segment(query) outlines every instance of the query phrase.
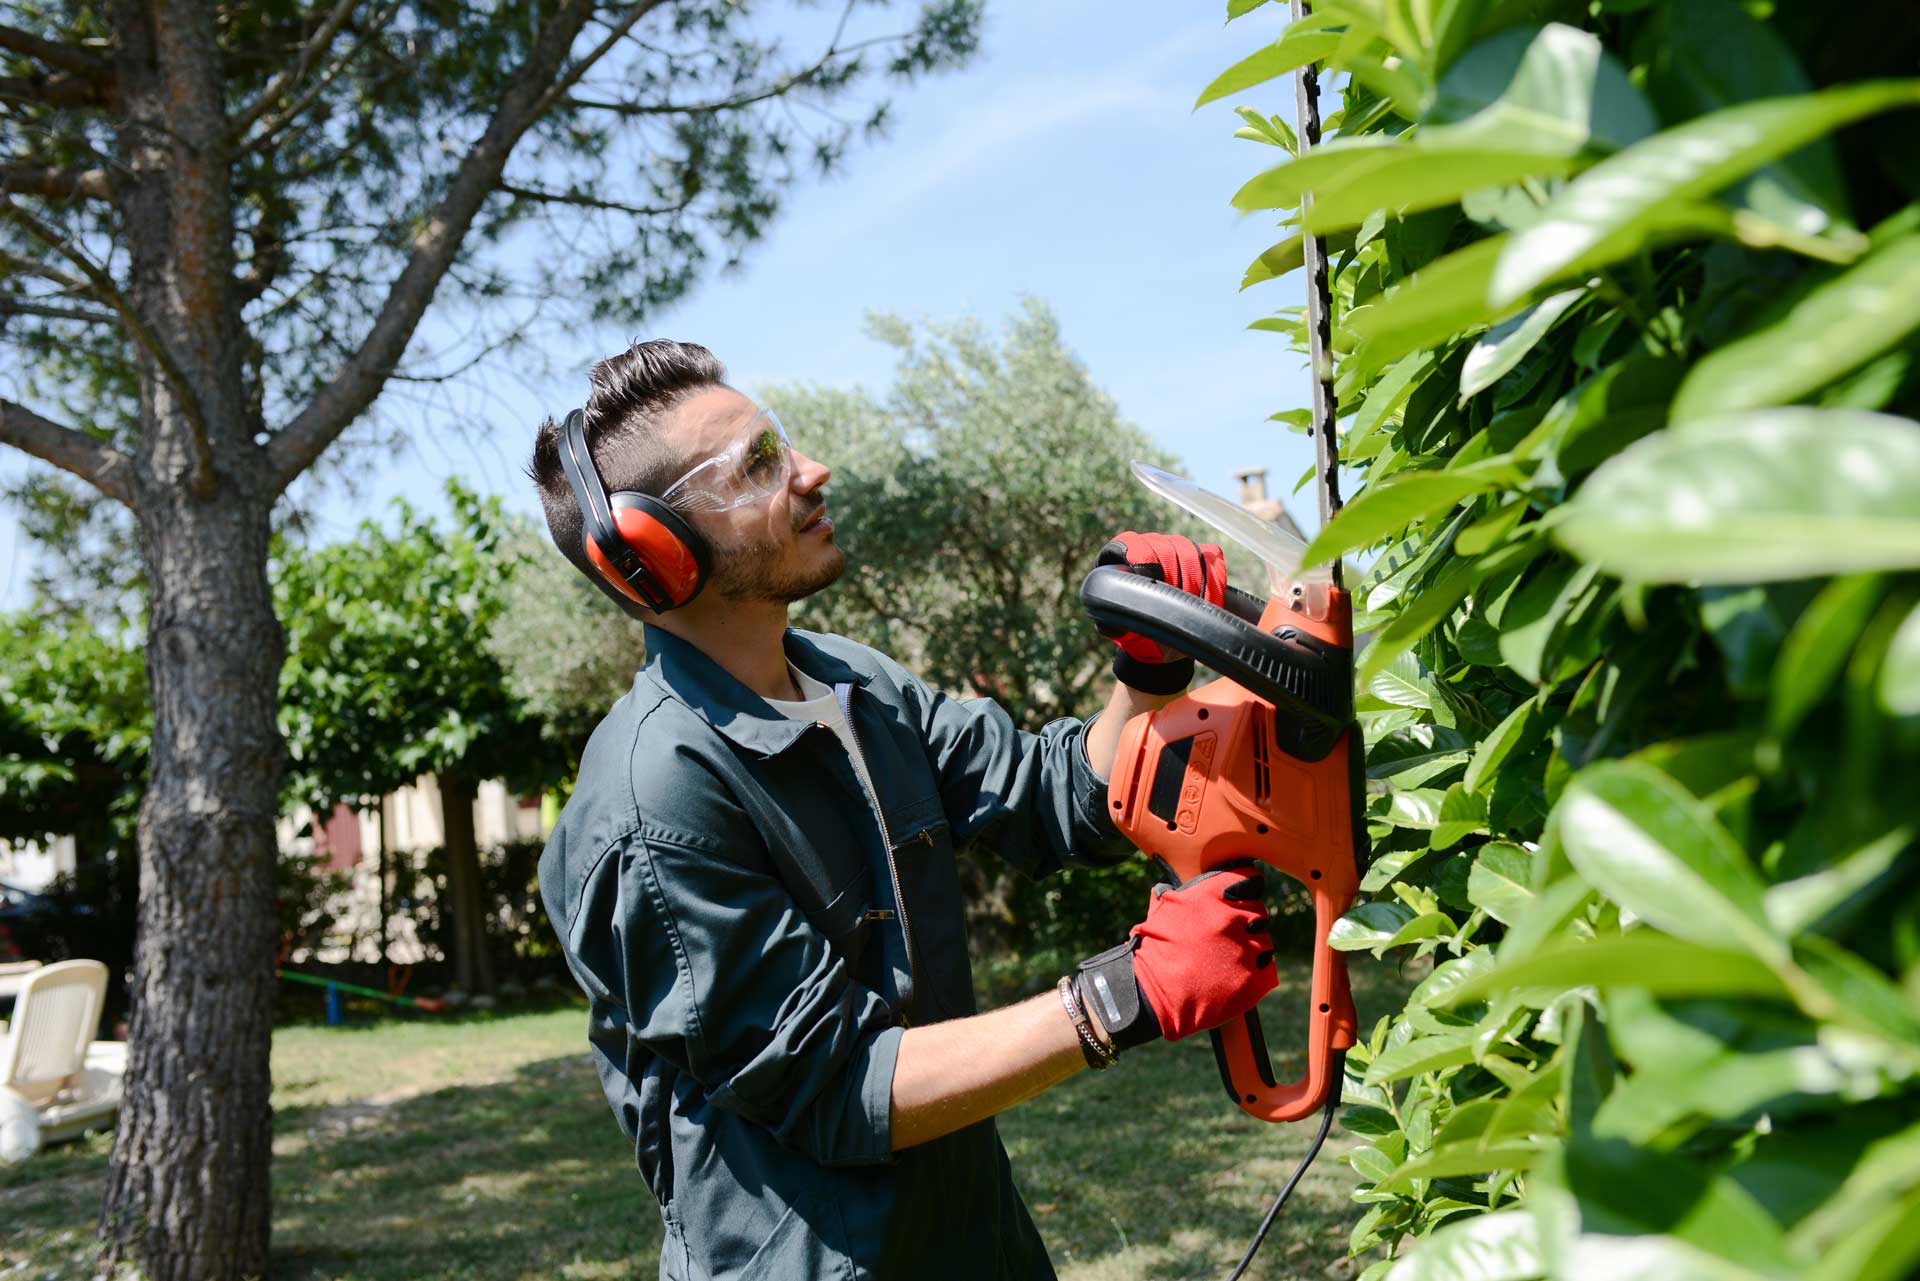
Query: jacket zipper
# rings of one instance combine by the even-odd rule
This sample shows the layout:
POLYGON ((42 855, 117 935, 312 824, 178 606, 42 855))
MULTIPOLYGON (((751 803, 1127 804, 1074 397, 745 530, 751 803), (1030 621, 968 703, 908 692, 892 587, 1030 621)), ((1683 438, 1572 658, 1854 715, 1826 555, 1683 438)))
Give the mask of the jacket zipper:
MULTIPOLYGON (((908 989, 903 998, 903 1006, 910 1004, 917 986, 912 935, 891 838, 880 802, 872 786, 859 730, 851 712, 849 685, 840 685, 835 688, 836 700, 849 727, 850 735, 858 760, 860 780, 872 807, 881 832, 902 933, 908 967, 908 989)), ((907 1015, 903 1007, 895 1013, 903 1021, 907 1015)))

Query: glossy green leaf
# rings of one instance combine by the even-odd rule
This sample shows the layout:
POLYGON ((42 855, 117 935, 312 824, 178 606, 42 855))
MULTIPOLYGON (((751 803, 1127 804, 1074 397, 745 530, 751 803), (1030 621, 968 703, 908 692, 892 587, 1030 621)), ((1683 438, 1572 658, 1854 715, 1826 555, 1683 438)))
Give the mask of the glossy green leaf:
POLYGON ((1453 335, 1497 321, 1518 308, 1514 305, 1497 309, 1486 300, 1489 281, 1510 237, 1504 233, 1475 242, 1417 270, 1365 311, 1344 317, 1341 327, 1353 352, 1346 363, 1361 377, 1413 353, 1433 347, 1453 335))
POLYGON ((1913 1066, 1920 1066, 1920 1013, 1893 982, 1874 966, 1837 943, 1816 934, 1807 934, 1793 944, 1793 959, 1825 999, 1817 1004, 1802 991, 1801 1005, 1820 1018, 1847 1023, 1868 1035, 1881 1036, 1916 1055, 1913 1066))
POLYGON ((1799 934, 1890 873, 1916 837, 1912 826, 1899 827, 1809 875, 1769 886, 1764 895, 1764 909, 1775 930, 1786 936, 1799 934))
POLYGON ((1566 855, 1582 878, 1615 902, 1677 938, 1715 947, 1744 949, 1769 960, 1784 957, 1784 942, 1773 932, 1764 912, 1763 885, 1737 844, 1714 820, 1710 811, 1670 777, 1641 762, 1607 762, 1582 771, 1569 786, 1558 807, 1557 824, 1566 855))
POLYGON ((1546 662, 1551 645, 1594 580, 1598 570, 1594 566, 1563 562, 1550 564, 1527 580, 1510 602, 1500 617, 1499 650, 1507 665, 1531 683, 1551 683, 1555 674, 1546 670, 1546 662))
POLYGON ((1489 971, 1460 984, 1433 1004, 1457 1005, 1507 991, 1535 988, 1556 988, 1633 986, 1666 996, 1711 996, 1734 995, 1786 998, 1788 989, 1770 966, 1748 953, 1703 947, 1647 930, 1585 942, 1564 941, 1541 947, 1516 961, 1498 963, 1489 971))
POLYGON ((1412 865, 1428 856, 1431 851, 1425 849, 1392 850, 1375 855, 1360 882, 1360 890, 1364 893, 1373 893, 1390 885, 1412 865))
POLYGON ((1367 694, 1388 704, 1406 708, 1428 709, 1433 705, 1433 691, 1415 656, 1404 653, 1366 682, 1365 689, 1367 694))
POLYGON ((1486 831, 1488 815, 1486 798, 1466 791, 1461 785, 1456 783, 1447 790, 1442 801, 1438 818, 1430 837, 1430 847, 1437 850, 1456 844, 1469 835, 1486 831))
POLYGON ((1377 956, 1390 948, 1421 940, 1451 935, 1457 927, 1457 923, 1443 913, 1425 913, 1415 917, 1404 924, 1391 936, 1373 949, 1377 956))
POLYGON ((1335 516, 1309 544, 1302 563, 1308 566, 1321 564, 1354 549, 1365 547, 1423 517, 1452 507, 1465 497, 1514 483, 1521 473, 1506 459, 1492 459, 1450 471, 1422 471, 1405 473, 1377 487, 1369 487, 1335 516))
POLYGON ((1488 297, 1493 305, 1510 304, 1578 267, 1591 268, 1631 255, 1670 222, 1679 206, 1705 198, 1768 163, 1851 122, 1898 106, 1920 103, 1920 80, 1859 83, 1806 95, 1744 103, 1684 123, 1639 142, 1573 179, 1549 204, 1539 222, 1512 235, 1491 278, 1488 297))
MULTIPOLYGON (((1686 4, 1663 5, 1646 45, 1650 59, 1645 70, 1648 88, 1665 118, 1679 120, 1704 115, 1736 103, 1810 93, 1815 87, 1784 37, 1772 25, 1749 13, 1737 0, 1688 0, 1686 4)), ((1847 217, 1845 190, 1831 141, 1821 139, 1753 172, 1730 192, 1731 199, 1776 221, 1814 234, 1847 217)))
POLYGON ((1787 637, 1773 670, 1767 721, 1768 736, 1775 745, 1771 753, 1777 757, 1778 748, 1827 693, 1884 594, 1884 584, 1874 575, 1854 575, 1829 582, 1804 610, 1787 637))
POLYGON ((1615 152, 1651 134, 1659 124, 1637 87, 1593 33, 1558 22, 1539 28, 1515 27, 1491 36, 1467 51, 1441 78, 1420 134, 1427 144, 1455 145, 1476 138, 1551 156, 1615 152))
POLYGON ((1920 1269, 1920 1187, 1913 1187, 1892 1202, 1881 1206, 1862 1221, 1858 1229, 1821 1257, 1815 1267, 1805 1274, 1805 1281, 1911 1281, 1920 1269))
POLYGON ((1531 1138, 1556 1132, 1559 1128, 1558 1120, 1547 1098, 1524 1097, 1516 1090, 1509 1095, 1475 1099, 1456 1106, 1433 1142, 1435 1149, 1469 1141, 1483 1144, 1499 1139, 1531 1138))
POLYGON ((1468 1063, 1473 1060, 1471 1028, 1447 1035, 1420 1037, 1387 1048, 1369 1065, 1365 1077, 1367 1084, 1382 1084, 1427 1072, 1468 1063))
POLYGON ((1408 996, 1408 1007, 1431 1005, 1444 1008, 1452 1004, 1450 993, 1470 980, 1491 970, 1494 964, 1494 951, 1488 948, 1476 948, 1461 957, 1442 961, 1408 996))
POLYGON ((1459 387, 1460 400, 1464 401, 1491 387, 1515 368, 1562 316, 1586 295, 1586 289, 1573 289, 1551 295, 1528 310, 1497 325, 1478 341, 1470 351, 1462 368, 1459 387))
POLYGON ((1387 209, 1403 215, 1456 202, 1467 191, 1514 182, 1528 176, 1563 174, 1575 168, 1571 158, 1488 144, 1440 147, 1423 135, 1416 143, 1377 135, 1343 139, 1325 145, 1250 180, 1233 196, 1233 206, 1243 211, 1303 208, 1303 198, 1312 195, 1302 221, 1309 230, 1325 232, 1357 226, 1376 210, 1387 209))
POLYGON ((1789 1278, 1795 1270, 1780 1228, 1740 1186, 1701 1163, 1650 1151, 1624 1142, 1574 1136, 1537 1176, 1571 1194, 1577 1204, 1582 1241, 1579 1258, 1593 1260, 1579 1268, 1582 1276, 1737 1276, 1725 1265, 1763 1277, 1789 1278), (1666 1254, 1666 1259, 1631 1268, 1631 1245, 1644 1257, 1666 1254), (1619 1238, 1619 1243, 1595 1242, 1601 1249, 1590 1252, 1586 1244, 1596 1238, 1619 1238), (1601 1260, 1619 1251, 1613 1268, 1601 1260))
POLYGON ((1369 950, 1384 944, 1416 915, 1411 909, 1397 902, 1374 901, 1356 906, 1338 919, 1328 933, 1328 946, 1341 951, 1369 950))
POLYGON ((1357 679, 1364 683, 1393 662, 1454 613, 1462 600, 1490 579, 1514 571, 1550 548, 1544 537, 1516 539, 1500 549, 1474 560, 1460 555, 1436 580, 1420 590, 1386 627, 1380 630, 1367 648, 1357 669, 1357 679))
MULTIPOLYGON (((1362 1180, 1374 1182, 1389 1177, 1396 1165, 1396 1158, 1388 1152, 1382 1151, 1380 1145, 1364 1145, 1347 1154, 1346 1159, 1362 1180)), ((1383 1138, 1382 1144, 1389 1144, 1398 1136, 1388 1135, 1383 1138)))
POLYGON ((1539 698, 1524 700, 1510 712, 1478 746, 1462 780, 1467 790, 1477 792, 1488 790, 1499 767, 1514 751, 1524 748, 1546 729, 1539 698))
POLYGON ((1409 356, 1397 363, 1367 390, 1360 407, 1341 441, 1343 451, 1367 437, 1403 405, 1413 390, 1433 367, 1433 354, 1429 351, 1421 351, 1409 356))
POLYGON ((1235 136, 1261 141, 1280 148, 1291 154, 1298 151, 1298 141, 1292 126, 1282 117, 1262 113, 1250 107, 1242 106, 1235 109, 1235 114, 1246 122, 1246 126, 1235 132, 1235 136))
MULTIPOLYGON (((1305 194, 1313 194, 1304 219, 1310 230, 1327 230, 1357 225, 1377 210, 1415 212, 1454 203, 1470 191, 1572 172, 1588 157, 1605 154, 1646 135, 1655 121, 1638 92, 1592 34, 1560 23, 1533 32, 1514 28, 1478 45, 1442 80, 1433 114, 1407 138, 1372 135, 1339 139, 1249 181, 1233 199, 1242 210, 1299 207, 1305 194)), ((1401 97, 1412 90, 1395 87, 1401 97)))
POLYGON ((1431 1179, 1481 1173, 1499 1169, 1522 1170, 1530 1168, 1541 1159, 1546 1146, 1537 1142, 1515 1140, 1488 1144, 1468 1142, 1434 1150, 1405 1162, 1377 1185, 1380 1191, 1397 1191, 1409 1187, 1415 1179, 1431 1179))
POLYGON ((1525 849, 1509 842, 1492 842, 1481 848, 1473 866, 1468 883, 1468 897, 1473 904, 1504 924, 1512 925, 1536 899, 1531 886, 1532 854, 1525 849))
POLYGON ((1418 788, 1392 791, 1385 800, 1384 804, 1377 802, 1369 808, 1369 814, 1395 827, 1409 828, 1430 832, 1439 822, 1440 810, 1445 794, 1441 789, 1418 788))
POLYGON ((1601 467, 1580 488, 1554 532, 1563 546, 1614 574, 1645 581, 1754 582, 1875 569, 1920 566, 1920 423, 1861 411, 1787 408, 1751 411, 1647 437, 1601 467))
POLYGON ((1920 325, 1920 235, 1908 235, 1876 251, 1812 290, 1768 326, 1709 352, 1693 366, 1674 399, 1670 418, 1676 423, 1755 407, 1784 404, 1800 399, 1895 346, 1920 325))
POLYGON ((1903 1190, 1910 1194, 1920 1187, 1920 1120, 1897 1132, 1875 1140, 1851 1160, 1844 1181, 1828 1198, 1793 1228, 1792 1239, 1811 1253, 1819 1253, 1858 1230, 1879 1209, 1894 1202, 1903 1190))
POLYGON ((1324 24, 1310 20, 1291 25, 1279 40, 1232 65, 1205 88, 1194 103, 1195 108, 1260 84, 1323 58, 1337 47, 1341 37, 1336 33, 1320 29, 1324 24))
POLYGON ((1246 268, 1239 288, 1243 291, 1255 284, 1282 277, 1304 266, 1304 247, 1302 234, 1295 234, 1264 251, 1246 268))
POLYGON ((1384 1109, 1363 1105, 1347 1107, 1341 1114, 1341 1124, 1351 1133, 1376 1137, 1394 1133, 1400 1129, 1399 1124, 1392 1114, 1384 1109))
POLYGON ((1920 716, 1920 606, 1916 606, 1907 615, 1895 631, 1883 660, 1878 683, 1879 703, 1888 714, 1894 716, 1920 716))
POLYGON ((1367 777, 1374 779, 1396 778, 1402 787, 1419 787, 1425 779, 1408 779, 1408 775, 1415 772, 1427 772, 1435 765, 1444 766, 1463 764, 1472 748, 1472 743, 1456 730, 1429 724, 1419 724, 1396 731, 1370 746, 1367 755, 1367 777))

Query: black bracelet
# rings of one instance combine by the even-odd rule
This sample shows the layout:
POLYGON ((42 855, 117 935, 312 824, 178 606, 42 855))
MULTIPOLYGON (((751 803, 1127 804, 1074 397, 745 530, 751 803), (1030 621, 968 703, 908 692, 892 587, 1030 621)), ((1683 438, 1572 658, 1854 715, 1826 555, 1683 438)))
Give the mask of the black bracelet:
POLYGON ((1196 669, 1195 661, 1189 657, 1162 663, 1152 663, 1137 658, 1123 649, 1116 654, 1112 664, 1113 675, 1120 683, 1146 694, 1162 695, 1183 693, 1192 680, 1196 669))

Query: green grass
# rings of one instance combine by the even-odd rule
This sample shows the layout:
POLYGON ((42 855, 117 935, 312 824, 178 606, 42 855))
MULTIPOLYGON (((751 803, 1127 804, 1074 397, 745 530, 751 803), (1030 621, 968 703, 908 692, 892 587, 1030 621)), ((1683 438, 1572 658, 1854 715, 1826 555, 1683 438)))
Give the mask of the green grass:
MULTIPOLYGON (((660 1240, 659 1220, 584 1054, 584 1007, 539 1013, 383 1023, 367 1029, 285 1028, 275 1034, 274 1276, 282 1281, 378 1281, 421 1278, 502 1281, 651 1277, 660 1240)), ((1313 1125, 1267 1126, 1249 1120, 1225 1100, 1206 1040, 1142 1047, 1111 1073, 1083 1075, 1000 1118, 1019 1182, 1064 1281, 1139 1281, 1224 1276, 1312 1136, 1313 1125)), ((0 1276, 12 1281, 75 1281, 92 1276, 93 1229, 111 1139, 98 1136, 44 1152, 21 1167, 0 1167, 0 1276)), ((1344 1276, 1345 1235, 1361 1209, 1347 1198, 1354 1176, 1333 1157, 1354 1143, 1337 1128, 1267 1243, 1249 1278, 1344 1276)), ((1361 957, 1353 974, 1363 1030, 1402 1000, 1405 982, 1361 957)), ((1263 1007, 1274 1052, 1292 1046, 1306 997, 1301 972, 1263 1007)), ((1296 1049, 1275 1063, 1285 1077, 1300 1072, 1296 1049)))

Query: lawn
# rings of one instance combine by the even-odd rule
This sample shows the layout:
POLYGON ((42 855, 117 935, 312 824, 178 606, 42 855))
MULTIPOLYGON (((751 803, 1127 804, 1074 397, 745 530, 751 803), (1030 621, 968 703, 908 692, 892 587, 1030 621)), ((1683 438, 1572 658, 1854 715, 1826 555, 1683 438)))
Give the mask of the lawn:
MULTIPOLYGON (((282 1281, 458 1278, 462 1281, 652 1277, 660 1237, 658 1219, 583 1053, 583 1006, 535 1013, 387 1022, 364 1028, 288 1027, 275 1034, 274 1276, 282 1281)), ((1017 1176, 1064 1281, 1137 1281, 1224 1276, 1312 1135, 1312 1124, 1262 1127, 1228 1105, 1205 1039, 1144 1047, 1109 1074, 1085 1074, 1000 1119, 1017 1176)), ((0 1276, 10 1281, 81 1281, 92 1276, 92 1236, 110 1140, 102 1136, 49 1150, 20 1167, 0 1167, 0 1276)), ((1331 1157, 1354 1142, 1338 1129, 1275 1229, 1248 1278, 1344 1277, 1345 1235, 1361 1208, 1347 1199, 1352 1172, 1331 1157)), ((1405 981, 1361 957, 1353 970, 1362 1028, 1400 1003, 1405 981)), ((1264 1007, 1274 1052, 1294 1042, 1284 1022, 1305 1006, 1302 972, 1264 1007)), ((1298 1051, 1276 1070, 1298 1075, 1298 1051)))

